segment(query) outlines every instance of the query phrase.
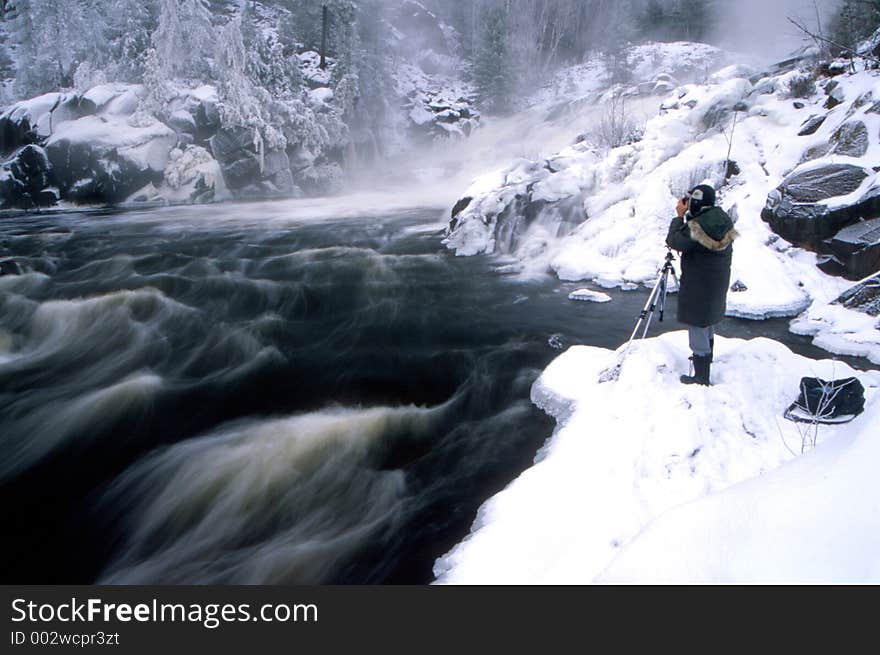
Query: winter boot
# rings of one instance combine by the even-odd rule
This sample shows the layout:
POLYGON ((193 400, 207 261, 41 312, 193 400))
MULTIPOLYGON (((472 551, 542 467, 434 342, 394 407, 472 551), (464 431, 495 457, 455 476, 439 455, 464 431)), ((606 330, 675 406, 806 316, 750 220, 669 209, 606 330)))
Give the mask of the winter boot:
POLYGON ((697 384, 705 386, 710 386, 710 367, 713 355, 693 355, 694 376, 690 376, 684 375, 680 377, 680 381, 684 384, 688 385, 697 384))

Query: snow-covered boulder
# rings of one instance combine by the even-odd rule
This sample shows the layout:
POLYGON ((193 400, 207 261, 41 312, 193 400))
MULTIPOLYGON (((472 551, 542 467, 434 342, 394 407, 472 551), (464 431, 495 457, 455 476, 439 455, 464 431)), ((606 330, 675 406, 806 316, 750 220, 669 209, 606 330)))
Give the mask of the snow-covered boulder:
POLYGON ((330 86, 333 71, 335 67, 335 60, 329 57, 325 57, 325 67, 321 69, 321 58, 318 52, 309 50, 298 54, 299 67, 304 80, 309 87, 313 89, 330 86))
POLYGON ((534 465, 481 507, 468 537, 435 563, 436 582, 452 584, 585 584, 605 580, 637 582, 880 582, 880 499, 874 483, 877 452, 876 423, 880 416, 880 373, 855 371, 839 361, 817 361, 796 355, 777 342, 761 338, 748 341, 716 337, 711 388, 682 386, 677 377, 688 368, 687 333, 676 332, 634 343, 615 381, 601 383, 602 373, 617 364, 622 351, 573 346, 552 363, 532 387, 532 401, 557 419, 557 430, 536 456, 534 465), (783 419, 783 412, 798 396, 800 379, 808 375, 831 379, 857 376, 865 389, 866 411, 850 424, 820 426, 814 449, 808 435, 805 456, 800 454, 805 441, 797 425, 783 419), (727 548, 726 536, 752 545, 741 551, 727 548), (653 528, 669 521, 675 529, 663 529, 663 539, 652 538, 653 528), (861 509, 859 515, 841 518, 841 507, 861 509), (786 566, 792 557, 810 561, 802 566, 786 566), (777 547, 788 543, 797 553, 777 547), (804 494, 815 500, 804 505, 804 494))
POLYGON ((190 145, 183 149, 174 149, 170 154, 170 161, 164 172, 164 181, 168 191, 162 195, 162 199, 171 202, 206 202, 227 199, 230 195, 225 185, 220 165, 207 150, 199 146, 190 145))
POLYGON ((861 221, 839 231, 830 241, 829 246, 836 260, 841 262, 846 271, 846 276, 857 280, 862 279, 880 270, 880 217, 871 220, 861 221))
POLYGON ((875 207, 877 199, 869 191, 871 181, 877 177, 871 169, 851 164, 818 161, 808 163, 798 168, 784 180, 780 186, 769 194, 766 205, 761 215, 774 231, 788 241, 817 250, 821 249, 823 241, 833 236, 842 228, 877 211, 880 207, 875 207))
POLYGON ((583 208, 583 190, 589 186, 590 172, 588 164, 595 157, 587 144, 582 142, 545 161, 519 160, 506 169, 481 177, 469 188, 453 210, 452 220, 444 244, 461 255, 513 253, 525 245, 530 252, 523 253, 526 257, 541 249, 545 239, 556 239, 568 233, 587 218, 583 208))
POLYGON ((867 152, 870 144, 869 133, 867 128, 864 122, 859 120, 853 120, 845 123, 833 134, 830 140, 832 145, 831 154, 839 155, 856 158, 863 157, 867 152))
POLYGON ((469 137, 480 125, 482 116, 475 104, 473 87, 452 76, 444 74, 428 74, 418 66, 411 64, 401 64, 394 73, 395 92, 403 99, 401 107, 405 127, 411 139, 418 143, 426 143, 434 141, 469 137))
POLYGON ((880 364, 880 281, 880 276, 873 275, 848 289, 832 302, 828 303, 816 302, 792 323, 791 329, 794 333, 812 337, 814 344, 824 349, 837 354, 866 357, 875 364, 880 364))
POLYGON ((113 203, 121 201, 149 182, 160 182, 171 151, 177 142, 177 135, 167 125, 149 117, 127 117, 88 116, 60 124, 46 142, 46 153, 52 166, 53 174, 63 197, 78 202, 113 203))

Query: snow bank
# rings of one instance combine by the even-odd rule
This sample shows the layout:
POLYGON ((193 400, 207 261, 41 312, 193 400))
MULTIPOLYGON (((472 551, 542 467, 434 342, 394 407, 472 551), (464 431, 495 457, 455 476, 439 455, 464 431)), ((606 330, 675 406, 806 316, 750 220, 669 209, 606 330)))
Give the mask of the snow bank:
MULTIPOLYGON (((559 428, 537 456, 535 465, 481 507, 470 536, 434 564, 439 583, 489 584, 494 583, 589 583, 598 579, 614 559, 633 545, 633 564, 607 573, 640 582, 663 576, 650 570, 652 559, 680 561, 677 549, 656 553, 652 545, 640 546, 642 530, 671 510, 708 496, 706 508, 721 491, 748 480, 754 498, 776 494, 793 502, 768 505, 761 517, 755 513, 754 527, 773 525, 777 537, 789 543, 805 533, 789 521, 795 515, 812 520, 811 532, 832 541, 843 523, 867 522, 852 535, 871 536, 864 544, 876 544, 880 536, 877 486, 866 482, 827 487, 843 495, 800 505, 802 487, 779 482, 805 479, 790 465, 811 467, 816 476, 842 481, 850 475, 862 480, 858 454, 880 411, 876 401, 880 372, 856 373, 840 362, 809 360, 768 339, 740 340, 717 338, 712 388, 690 387, 679 383, 678 376, 688 368, 687 334, 678 332, 634 344, 616 382, 599 384, 600 373, 617 362, 617 354, 600 348, 574 347, 556 359, 533 386, 532 401, 556 417, 559 428), (796 425, 781 418, 784 410, 795 399, 801 376, 836 378, 857 374, 866 389, 866 413, 850 424, 820 427, 817 447, 808 458, 800 459, 801 437, 796 425), (854 517, 848 507, 869 511, 854 517), (840 460, 836 455, 845 451, 852 454, 840 460)), ((745 517, 732 494, 708 509, 677 519, 676 528, 662 530, 665 540, 673 539, 679 526, 686 524, 681 542, 706 565, 694 579, 713 581, 738 579, 737 569, 723 570, 726 557, 747 564, 749 556, 757 559, 752 580, 797 581, 796 571, 780 568, 775 575, 769 563, 782 555, 748 550, 748 543, 765 543, 762 536, 732 538, 731 545, 746 544, 741 551, 720 550, 718 534, 705 533, 692 517, 713 516, 711 526, 735 525, 745 517)), ((817 576, 833 582, 838 574, 849 580, 858 567, 845 562, 859 553, 829 548, 817 552, 817 576)), ((876 579, 877 567, 861 570, 864 579, 876 579)))
POLYGON ((857 421, 861 429, 855 428, 789 464, 758 479, 739 484, 726 491, 670 511, 645 530, 632 544, 626 547, 597 580, 604 583, 638 582, 643 583, 880 583, 880 494, 876 493, 877 463, 880 459, 880 441, 876 435, 880 409, 876 404, 857 421))

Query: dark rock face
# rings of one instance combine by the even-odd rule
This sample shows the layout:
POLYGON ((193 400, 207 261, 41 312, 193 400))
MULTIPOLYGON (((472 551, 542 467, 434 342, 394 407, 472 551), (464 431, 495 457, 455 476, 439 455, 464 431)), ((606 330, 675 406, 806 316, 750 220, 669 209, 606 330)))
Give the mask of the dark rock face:
POLYGON ((53 188, 52 172, 50 163, 45 151, 37 145, 26 145, 14 154, 15 155, 0 168, 0 208, 13 207, 28 209, 54 205, 59 199, 58 189, 53 188))
POLYGON ((843 103, 845 99, 845 93, 837 80, 832 80, 825 85, 824 89, 827 95, 826 103, 823 106, 827 109, 831 109, 843 103))
POLYGON ((831 152, 832 148, 831 144, 825 143, 821 143, 808 149, 803 155, 799 163, 804 163, 825 157, 827 155, 831 152))
POLYGON ((34 130, 25 116, 15 121, 8 111, 6 114, 0 115, 0 156, 8 154, 25 145, 38 143, 38 138, 34 130))
POLYGON ((453 218, 470 205, 472 198, 470 197, 465 197, 457 201, 452 210, 451 214, 453 218))
POLYGON ((806 120, 798 134, 798 136, 806 136, 814 134, 820 128, 827 118, 827 115, 822 115, 818 116, 813 116, 806 120))
POLYGON ((867 128, 862 121, 854 120, 846 123, 839 128, 830 139, 833 145, 832 153, 856 158, 864 156, 867 152, 869 145, 869 136, 867 128))
POLYGON ((779 189, 785 195, 791 197, 794 202, 803 203, 815 202, 838 196, 846 195, 857 189, 868 175, 867 171, 861 167, 845 164, 829 164, 800 173, 796 173, 785 179, 779 189))
POLYGON ((821 201, 850 194, 858 188, 871 172, 860 167, 843 164, 830 164, 789 176, 777 189, 771 192, 761 216, 774 232, 792 243, 823 252, 828 246, 822 242, 834 235, 841 229, 857 221, 880 216, 880 186, 872 188, 857 202, 850 205, 831 209, 821 201))
POLYGON ((210 150, 220 164, 224 180, 228 188, 240 197, 254 197, 269 194, 290 194, 297 190, 291 170, 291 161, 286 151, 282 150, 269 151, 263 156, 262 167, 259 157, 254 148, 253 131, 241 128, 219 130, 209 140, 210 150))
POLYGON ((222 129, 209 139, 210 148, 214 157, 220 163, 225 183, 230 190, 237 191, 260 178, 260 165, 253 147, 253 131, 242 128, 222 129))
POLYGON ((842 263, 846 270, 847 276, 853 279, 862 279, 880 270, 880 218, 854 224, 838 232, 830 242, 830 247, 835 257, 842 263))
POLYGON ((101 152, 88 143, 60 139, 49 144, 46 148, 46 153, 54 173, 54 177, 62 196, 74 202, 83 203, 102 203, 111 204, 120 202, 139 189, 150 183, 160 184, 164 173, 147 169, 143 170, 128 160, 119 156, 116 149, 112 149, 108 152, 101 152))
POLYGON ((859 311, 874 317, 880 316, 880 275, 875 275, 846 291, 837 299, 831 304, 836 304, 859 311))

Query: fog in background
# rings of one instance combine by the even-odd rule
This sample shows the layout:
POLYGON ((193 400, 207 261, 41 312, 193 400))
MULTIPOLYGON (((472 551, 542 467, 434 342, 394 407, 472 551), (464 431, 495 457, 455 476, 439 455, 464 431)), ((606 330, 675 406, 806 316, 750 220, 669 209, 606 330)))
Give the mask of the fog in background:
POLYGON ((788 16, 796 18, 812 30, 817 27, 817 9, 823 30, 827 29, 830 19, 839 8, 840 0, 771 0, 739 0, 735 2, 718 3, 718 9, 721 13, 718 23, 717 32, 712 40, 723 48, 753 55, 764 61, 775 61, 806 45, 808 38, 787 20, 788 16))

